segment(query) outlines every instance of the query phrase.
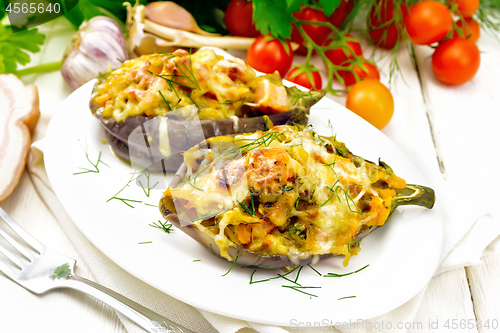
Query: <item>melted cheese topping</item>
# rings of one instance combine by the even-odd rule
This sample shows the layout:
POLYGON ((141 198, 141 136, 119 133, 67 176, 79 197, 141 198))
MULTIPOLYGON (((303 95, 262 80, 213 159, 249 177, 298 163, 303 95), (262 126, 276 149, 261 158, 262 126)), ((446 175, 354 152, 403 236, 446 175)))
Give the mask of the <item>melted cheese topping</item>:
POLYGON ((287 92, 279 79, 272 75, 257 77, 254 71, 241 59, 229 60, 215 54, 213 50, 207 49, 198 51, 191 55, 186 50, 178 50, 171 54, 158 54, 144 55, 138 58, 125 61, 121 67, 111 72, 101 79, 92 98, 94 104, 98 106, 97 112, 105 118, 111 118, 118 122, 124 121, 131 116, 143 116, 152 117, 166 114, 173 110, 189 105, 196 105, 199 111, 196 116, 201 120, 208 119, 224 119, 234 116, 245 116, 243 105, 249 105, 258 110, 272 113, 288 111, 289 107, 287 92))
POLYGON ((302 130, 288 126, 277 126, 267 132, 241 135, 234 137, 220 137, 209 140, 210 149, 191 148, 185 155, 185 163, 193 172, 182 185, 165 193, 174 200, 176 213, 196 222, 199 228, 211 231, 226 258, 231 259, 227 253, 228 246, 239 245, 252 252, 287 255, 290 259, 329 253, 346 256, 345 265, 351 256, 359 251, 359 243, 355 238, 358 233, 373 226, 383 225, 388 217, 395 191, 406 186, 404 181, 385 169, 351 154, 342 143, 316 135, 313 131, 302 130))

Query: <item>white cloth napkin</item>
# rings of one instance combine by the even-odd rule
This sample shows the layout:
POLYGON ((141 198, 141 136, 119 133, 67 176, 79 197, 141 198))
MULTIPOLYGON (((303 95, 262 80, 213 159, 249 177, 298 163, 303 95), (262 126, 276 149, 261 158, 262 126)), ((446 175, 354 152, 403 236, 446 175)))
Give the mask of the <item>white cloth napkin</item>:
MULTIPOLYGON (((43 140, 33 143, 28 166, 34 184, 39 194, 52 212, 98 282, 168 318, 196 332, 203 333, 219 332, 224 333, 247 333, 252 332, 273 333, 296 332, 300 330, 289 327, 279 327, 253 323, 227 317, 194 308, 165 294, 134 277, 122 269, 106 257, 92 244, 88 241, 73 223, 52 190, 45 171, 43 156, 43 140)), ((444 243, 439 268, 436 275, 449 270, 479 263, 481 257, 492 252, 500 242, 500 224, 496 215, 495 219, 477 203, 471 203, 472 198, 467 198, 470 208, 464 207, 463 194, 451 184, 447 183, 438 175, 428 180, 436 192, 442 215, 444 232, 444 243)), ((376 332, 377 322, 410 322, 415 317, 425 292, 426 287, 402 306, 384 315, 367 321, 373 324, 360 327, 317 329, 308 329, 307 332, 376 332)), ((143 332, 143 330, 122 316, 118 315, 129 333, 143 332)))

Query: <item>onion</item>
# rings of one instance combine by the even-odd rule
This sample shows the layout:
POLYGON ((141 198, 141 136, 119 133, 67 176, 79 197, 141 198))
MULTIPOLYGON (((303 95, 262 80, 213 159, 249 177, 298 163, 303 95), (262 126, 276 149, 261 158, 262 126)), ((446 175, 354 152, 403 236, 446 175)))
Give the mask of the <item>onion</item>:
POLYGON ((95 78, 102 73, 109 71, 120 66, 123 61, 128 59, 125 49, 125 42, 122 31, 116 22, 108 17, 100 16, 96 16, 80 26, 79 30, 74 36, 72 40, 72 45, 67 49, 63 59, 63 64, 61 70, 62 76, 69 87, 74 90, 90 80, 95 78))

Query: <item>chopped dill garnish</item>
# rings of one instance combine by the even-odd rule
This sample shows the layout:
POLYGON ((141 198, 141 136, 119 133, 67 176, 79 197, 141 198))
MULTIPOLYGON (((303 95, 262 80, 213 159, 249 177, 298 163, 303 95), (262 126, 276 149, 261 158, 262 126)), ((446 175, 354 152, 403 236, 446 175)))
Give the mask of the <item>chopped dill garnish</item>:
POLYGON ((339 298, 338 300, 346 299, 351 298, 356 298, 356 296, 347 296, 345 297, 339 298))
POLYGON ((172 109, 169 103, 166 99, 163 94, 159 89, 158 91, 159 93, 162 98, 167 105, 170 111, 172 110, 172 109))
POLYGON ((128 206, 132 208, 136 208, 130 204, 129 203, 129 202, 142 203, 142 201, 136 200, 128 199, 117 197, 117 195, 121 193, 126 187, 128 187, 133 180, 137 179, 137 177, 134 178, 134 176, 139 172, 134 171, 131 175, 131 177, 130 179, 125 186, 122 187, 113 197, 109 198, 106 202, 108 202, 112 200, 117 200, 121 201, 128 206))
POLYGON ((151 241, 147 241, 149 242, 140 242, 137 244, 149 244, 153 242, 151 241))
POLYGON ((322 288, 320 287, 316 287, 298 286, 290 286, 282 285, 282 287, 288 288, 302 293, 312 297, 317 297, 319 296, 309 293, 308 293, 300 289, 315 288, 322 288))
POLYGON ((317 270, 309 264, 308 265, 309 267, 319 275, 322 276, 322 274, 317 270))
POLYGON ((231 209, 232 208, 228 208, 228 209, 214 213, 203 216, 196 219, 192 220, 192 222, 197 222, 195 221, 203 220, 207 218, 213 217, 219 214, 227 211, 231 209))
POLYGON ((200 191, 204 191, 204 189, 202 189, 196 186, 189 181, 189 179, 186 179, 186 182, 194 188, 200 191))
POLYGON ((252 207, 252 216, 255 216, 255 210, 254 201, 252 189, 250 187, 249 192, 250 190, 250 195, 252 207))
POLYGON ((295 281, 288 278, 284 275, 278 274, 278 276, 286 280, 299 286, 301 286, 301 284, 300 284, 295 281))
POLYGON ((150 177, 151 173, 149 172, 146 174, 144 170, 143 170, 142 174, 146 177, 147 181, 147 192, 141 181, 138 181, 142 188, 146 196, 149 198, 150 194, 150 190, 157 186, 159 183, 159 181, 154 184, 154 185, 150 187, 150 177))
POLYGON ((111 167, 105 163, 105 162, 101 160, 101 156, 102 152, 100 150, 98 157, 98 158, 95 164, 91 162, 88 154, 87 145, 87 141, 84 149, 79 139, 78 140, 80 145, 86 156, 87 161, 94 167, 94 170, 93 170, 86 168, 79 167, 79 169, 85 170, 84 171, 73 173, 73 175, 76 175, 88 173, 99 173, 100 171, 98 167, 99 163, 101 163, 105 165, 109 168, 111 167))
POLYGON ((222 275, 223 277, 227 275, 233 268, 235 264, 238 259, 238 257, 237 255, 231 266, 229 270, 223 275, 222 275))
POLYGON ((334 169, 336 162, 336 158, 332 163, 328 164, 326 163, 322 163, 324 166, 329 167, 330 167, 330 168, 335 175, 337 175, 335 170, 334 169))
POLYGON ((144 203, 144 205, 145 205, 157 208, 159 206, 157 205, 150 204, 148 203, 144 203))
POLYGON ((287 192, 292 190, 295 189, 291 186, 287 185, 282 185, 284 186, 280 186, 280 188, 283 192, 287 192))
MULTIPOLYGON (((235 115, 238 115, 240 111, 246 100, 246 97, 245 97, 237 100, 224 102, 220 102, 218 103, 224 105, 236 103, 241 101, 241 102, 238 108, 235 113, 235 115)), ((267 124, 266 125, 267 127, 267 124)))
POLYGON ((328 273, 325 275, 322 276, 325 277, 341 277, 346 276, 357 273, 363 270, 369 266, 369 264, 355 271, 348 273, 342 274, 332 273, 328 273))
POLYGON ((162 230, 166 233, 170 233, 174 231, 173 226, 171 223, 167 223, 167 221, 163 222, 163 223, 159 220, 158 219, 158 224, 155 222, 152 223, 154 224, 148 224, 151 226, 162 230))
POLYGON ((355 240, 351 241, 348 241, 347 243, 348 249, 349 254, 350 252, 350 244, 355 244, 360 242, 362 240, 355 240))
POLYGON ((317 207, 320 208, 322 207, 332 199, 334 195, 337 195, 338 198, 338 194, 336 193, 336 189, 333 189, 333 188, 339 181, 338 179, 331 188, 327 186, 328 190, 329 189, 332 194, 324 203, 317 207))
POLYGON ((200 262, 202 260, 198 259, 194 259, 196 260, 193 260, 193 262, 200 262))
POLYGON ((354 213, 363 213, 362 210, 361 212, 352 198, 347 192, 344 188, 339 185, 339 186, 336 187, 339 188, 344 192, 347 205, 350 211, 354 213), (357 210, 353 210, 350 205, 349 200, 351 201, 354 206, 357 210))
POLYGON ((297 281, 301 272, 301 270, 302 270, 304 266, 300 266, 300 267, 298 271, 295 279, 294 282, 297 283, 297 281))
MULTIPOLYGON (((249 284, 253 284, 263 282, 270 281, 270 279, 266 279, 255 281, 253 281, 253 277, 257 270, 256 271, 255 269, 251 275, 249 284)), ((249 266, 244 266, 247 268, 249 268, 249 266)))

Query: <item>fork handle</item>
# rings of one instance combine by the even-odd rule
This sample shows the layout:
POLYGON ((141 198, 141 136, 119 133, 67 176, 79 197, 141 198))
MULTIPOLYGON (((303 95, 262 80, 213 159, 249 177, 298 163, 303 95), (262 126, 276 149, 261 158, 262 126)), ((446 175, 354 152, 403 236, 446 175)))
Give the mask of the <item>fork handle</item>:
POLYGON ((75 275, 70 275, 65 280, 61 280, 62 285, 66 287, 78 290, 87 294, 103 302, 130 319, 140 326, 148 332, 183 333, 195 333, 182 326, 173 322, 133 301, 103 286, 82 277, 75 275))

